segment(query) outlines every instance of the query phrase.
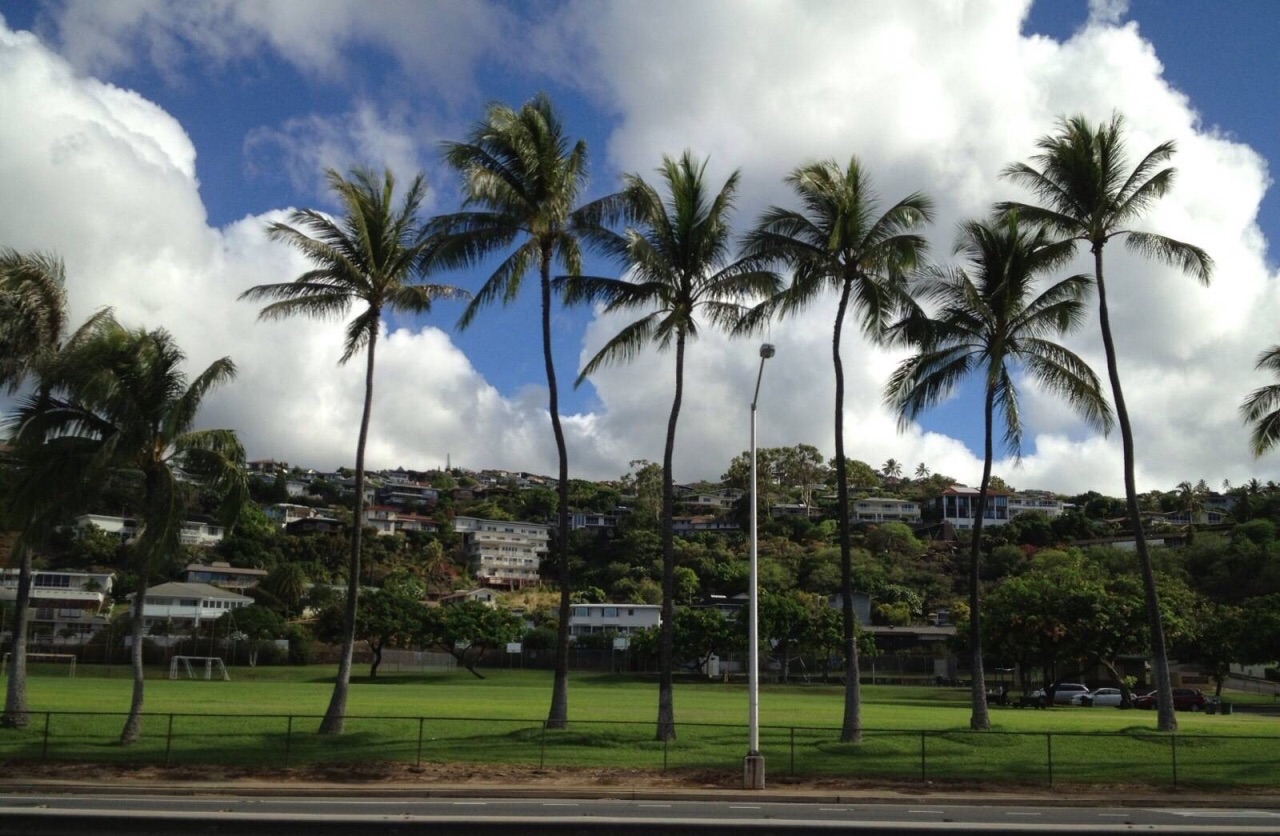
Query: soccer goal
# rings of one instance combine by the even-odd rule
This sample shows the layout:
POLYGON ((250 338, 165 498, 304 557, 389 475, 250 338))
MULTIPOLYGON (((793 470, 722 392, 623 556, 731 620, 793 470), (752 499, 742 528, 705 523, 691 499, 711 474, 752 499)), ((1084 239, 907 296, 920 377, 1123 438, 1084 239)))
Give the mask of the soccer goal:
MULTIPOLYGON (((25 654, 29 666, 34 663, 46 663, 56 665, 68 662, 68 676, 75 677, 77 657, 73 654, 43 653, 29 653, 25 654)), ((11 653, 5 652, 0 663, 0 675, 7 674, 11 653)))
POLYGON ((212 680, 216 671, 220 680, 231 681, 223 660, 219 657, 174 655, 171 660, 169 672, 169 679, 174 680, 180 678, 180 671, 185 670, 188 679, 197 679, 212 680), (197 676, 197 670, 203 664, 203 676, 197 676))

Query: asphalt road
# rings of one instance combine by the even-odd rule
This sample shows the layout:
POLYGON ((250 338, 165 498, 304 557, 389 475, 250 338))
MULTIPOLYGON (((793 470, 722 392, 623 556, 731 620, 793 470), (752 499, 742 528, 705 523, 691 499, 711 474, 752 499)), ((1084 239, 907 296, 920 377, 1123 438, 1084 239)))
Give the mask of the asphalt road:
POLYGON ((269 834, 275 836, 346 834, 425 833, 615 834, 652 833, 850 833, 935 834, 941 832, 980 833, 1094 833, 1280 834, 1280 810, 1218 807, 1104 807, 913 803, 862 803, 846 804, 703 799, 682 801, 552 798, 501 798, 375 799, 354 797, 186 797, 167 795, 55 794, 12 794, 0 796, 0 834, 91 836, 102 833, 126 833, 141 836, 195 836, 199 834, 269 834))

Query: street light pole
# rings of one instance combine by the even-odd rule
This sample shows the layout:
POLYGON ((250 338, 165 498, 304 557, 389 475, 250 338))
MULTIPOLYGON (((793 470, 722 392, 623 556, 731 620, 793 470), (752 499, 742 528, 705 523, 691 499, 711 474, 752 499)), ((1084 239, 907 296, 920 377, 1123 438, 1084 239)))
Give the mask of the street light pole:
POLYGON ((750 539, 749 544, 748 703, 749 748, 744 760, 744 789, 765 789, 765 760, 760 750, 758 705, 759 689, 758 582, 758 525, 756 421, 758 397, 765 361, 776 354, 773 344, 764 343, 759 349, 760 363, 750 411, 750 539))

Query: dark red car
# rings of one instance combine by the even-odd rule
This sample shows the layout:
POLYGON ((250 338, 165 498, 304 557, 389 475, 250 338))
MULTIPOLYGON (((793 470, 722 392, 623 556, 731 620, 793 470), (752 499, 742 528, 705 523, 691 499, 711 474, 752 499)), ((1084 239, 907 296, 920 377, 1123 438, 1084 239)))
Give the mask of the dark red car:
MULTIPOLYGON (((1197 712, 1203 710, 1207 701, 1201 690, 1186 688, 1173 688, 1172 691, 1175 710, 1197 712)), ((1133 707, 1141 709, 1154 709, 1157 704, 1157 692, 1153 691, 1147 694, 1135 697, 1133 701, 1133 707)))

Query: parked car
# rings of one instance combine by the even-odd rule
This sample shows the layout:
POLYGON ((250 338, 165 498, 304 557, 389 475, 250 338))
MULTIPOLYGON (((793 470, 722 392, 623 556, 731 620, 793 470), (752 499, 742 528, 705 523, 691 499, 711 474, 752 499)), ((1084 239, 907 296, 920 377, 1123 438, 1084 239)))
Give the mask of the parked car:
POLYGON ((1071 695, 1071 705, 1090 706, 1110 706, 1119 707, 1121 703, 1122 691, 1117 688, 1099 688, 1090 693, 1071 695))
MULTIPOLYGON (((1187 710, 1195 712, 1203 710, 1207 701, 1201 690, 1188 688, 1173 688, 1173 694, 1174 710, 1187 710)), ((1135 708, 1146 709, 1154 709, 1157 704, 1158 695, 1155 690, 1147 694, 1133 698, 1133 704, 1135 708)))
MULTIPOLYGON (((1090 689, 1086 685, 1079 683, 1064 683, 1053 685, 1053 696, 1052 703, 1056 705, 1063 705, 1078 704, 1073 702, 1073 697, 1090 694, 1090 689)), ((1038 699, 1045 703, 1049 702, 1045 689, 1041 688, 1031 694, 1031 699, 1038 699)))

